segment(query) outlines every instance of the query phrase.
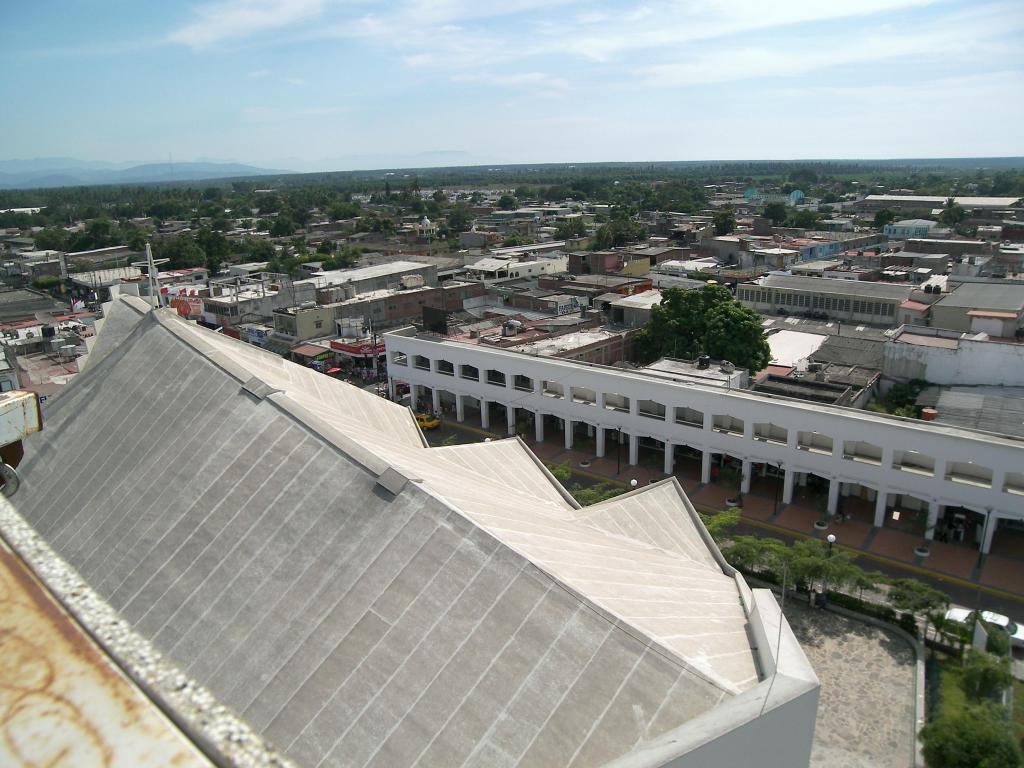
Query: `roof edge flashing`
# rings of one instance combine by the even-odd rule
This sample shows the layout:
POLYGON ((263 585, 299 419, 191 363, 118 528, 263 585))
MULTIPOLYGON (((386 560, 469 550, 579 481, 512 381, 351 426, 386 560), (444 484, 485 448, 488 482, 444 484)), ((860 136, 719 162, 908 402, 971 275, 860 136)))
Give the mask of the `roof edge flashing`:
POLYGON ((386 471, 393 468, 389 463, 329 423, 323 418, 298 403, 285 393, 280 391, 267 394, 266 400, 282 410, 296 421, 378 478, 384 475, 386 471))

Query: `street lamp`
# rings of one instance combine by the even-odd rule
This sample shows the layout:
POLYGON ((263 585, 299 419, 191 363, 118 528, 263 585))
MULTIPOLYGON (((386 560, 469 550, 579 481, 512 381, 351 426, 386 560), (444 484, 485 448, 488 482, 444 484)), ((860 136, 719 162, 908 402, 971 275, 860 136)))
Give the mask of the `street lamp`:
POLYGON ((833 546, 836 541, 836 537, 834 533, 830 533, 826 538, 828 545, 828 557, 831 558, 832 554, 833 546))
POLYGON ((637 488, 638 482, 635 478, 630 480, 630 487, 633 489, 637 488))

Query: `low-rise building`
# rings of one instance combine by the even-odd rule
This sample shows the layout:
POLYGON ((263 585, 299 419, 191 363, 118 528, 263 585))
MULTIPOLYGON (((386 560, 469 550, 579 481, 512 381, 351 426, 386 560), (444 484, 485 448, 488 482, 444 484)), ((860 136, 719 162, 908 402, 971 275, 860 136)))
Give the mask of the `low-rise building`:
POLYGON ((974 283, 962 283, 950 293, 944 295, 931 306, 931 325, 935 327, 966 332, 984 332, 994 336, 1014 338, 1019 328, 1024 327, 1024 284, 974 283))
POLYGON ((874 526, 883 526, 893 506, 926 510, 925 538, 932 538, 937 525, 957 514, 966 518, 970 541, 987 553, 1002 526, 1024 523, 1024 440, 1001 433, 949 427, 823 403, 679 381, 640 370, 577 363, 554 357, 524 355, 511 350, 458 342, 404 328, 385 335, 390 383, 411 385, 414 403, 426 399, 440 412, 443 403, 462 422, 476 408, 484 427, 490 424, 492 406, 504 412, 510 434, 522 429, 523 417, 532 421, 536 440, 541 443, 555 431, 567 450, 572 449, 577 435, 591 435, 597 458, 605 456, 609 436, 629 444, 629 465, 639 464, 641 449, 663 459, 666 475, 696 453, 702 482, 710 482, 712 467, 728 459, 741 467, 741 493, 749 493, 751 481, 770 466, 782 471, 781 502, 792 503, 794 489, 814 476, 828 488, 824 501, 829 515, 837 512, 840 496, 855 495, 874 504, 874 526))
POLYGON ((894 239, 921 238, 926 238, 938 227, 937 222, 926 219, 907 219, 892 222, 883 227, 883 233, 888 237, 894 239))
POLYGON ((984 333, 971 333, 917 325, 904 325, 899 328, 884 345, 884 373, 887 379, 900 382, 920 380, 943 386, 983 386, 997 384, 1009 387, 1024 387, 1024 343, 1015 340, 995 339, 984 333))
POLYGON ((898 306, 910 297, 914 287, 894 284, 854 280, 776 275, 769 275, 751 283, 737 285, 736 297, 743 305, 762 313, 777 314, 780 310, 792 314, 812 313, 841 321, 891 326, 898 324, 898 306))

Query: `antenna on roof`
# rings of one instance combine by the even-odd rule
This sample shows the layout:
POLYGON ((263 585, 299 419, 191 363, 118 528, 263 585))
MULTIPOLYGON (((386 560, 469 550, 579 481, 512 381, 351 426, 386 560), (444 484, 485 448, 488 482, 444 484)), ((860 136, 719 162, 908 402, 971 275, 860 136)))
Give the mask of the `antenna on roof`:
POLYGON ((166 263, 171 260, 167 258, 155 259, 153 257, 150 243, 147 241, 145 246, 146 256, 146 261, 132 262, 132 266, 142 267, 146 266, 149 285, 149 293, 154 302, 154 306, 158 308, 163 306, 162 298, 159 289, 159 276, 158 265, 166 263))

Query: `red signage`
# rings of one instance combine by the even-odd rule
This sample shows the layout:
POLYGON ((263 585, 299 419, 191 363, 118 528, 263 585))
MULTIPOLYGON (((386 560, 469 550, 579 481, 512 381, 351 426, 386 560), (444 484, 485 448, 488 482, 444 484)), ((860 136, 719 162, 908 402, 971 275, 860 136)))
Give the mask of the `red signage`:
POLYGON ((186 317, 197 317, 202 315, 203 311, 203 300, 197 297, 180 296, 176 296, 170 299, 170 306, 174 307, 181 316, 186 317))
POLYGON ((375 348, 372 344, 362 343, 348 343, 336 341, 330 343, 332 349, 342 352, 351 356, 372 356, 376 348, 377 355, 385 353, 385 343, 378 343, 375 348))

